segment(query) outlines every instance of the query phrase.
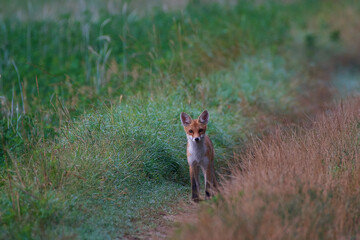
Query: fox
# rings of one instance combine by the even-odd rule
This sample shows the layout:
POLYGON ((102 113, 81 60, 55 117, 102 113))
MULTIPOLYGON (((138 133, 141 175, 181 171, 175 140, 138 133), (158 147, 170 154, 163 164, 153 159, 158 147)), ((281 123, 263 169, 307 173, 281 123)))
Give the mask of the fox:
POLYGON ((214 157, 215 153, 212 141, 210 139, 206 134, 207 126, 209 118, 209 114, 207 110, 204 110, 197 119, 192 119, 189 115, 182 111, 180 115, 181 122, 184 128, 187 138, 187 159, 189 166, 189 170, 191 185, 191 197, 194 202, 199 202, 200 200, 199 191, 200 193, 199 170, 201 169, 203 173, 204 177, 205 187, 205 199, 207 200, 211 198, 218 190, 218 183, 216 179, 214 165, 214 157))

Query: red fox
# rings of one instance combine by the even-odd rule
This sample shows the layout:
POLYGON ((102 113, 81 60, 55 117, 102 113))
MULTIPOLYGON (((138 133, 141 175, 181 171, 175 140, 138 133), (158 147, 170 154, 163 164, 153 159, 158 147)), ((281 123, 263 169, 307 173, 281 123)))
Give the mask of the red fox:
POLYGON ((190 172, 191 187, 192 193, 192 201, 197 202, 200 200, 199 195, 200 186, 199 177, 199 169, 201 168, 204 176, 205 188, 205 198, 208 199, 217 191, 218 184, 216 180, 214 166, 214 148, 212 143, 210 139, 206 134, 207 125, 209 118, 209 114, 207 110, 203 111, 198 119, 193 120, 188 114, 182 112, 180 116, 181 121, 187 136, 187 158, 189 166, 190 172))

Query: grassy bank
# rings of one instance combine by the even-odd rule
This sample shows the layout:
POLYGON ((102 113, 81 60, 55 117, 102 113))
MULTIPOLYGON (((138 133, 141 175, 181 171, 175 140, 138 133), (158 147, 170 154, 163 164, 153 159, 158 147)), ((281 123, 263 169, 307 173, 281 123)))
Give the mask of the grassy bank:
MULTIPOLYGON (((309 75, 307 60, 315 59, 314 53, 327 51, 329 46, 342 46, 339 37, 328 38, 338 30, 331 24, 323 28, 309 30, 311 16, 317 11, 328 13, 339 6, 334 3, 298 3, 290 4, 270 3, 256 4, 244 1, 232 7, 193 2, 180 11, 155 10, 141 16, 123 5, 120 12, 112 12, 105 8, 98 12, 97 18, 92 18, 86 8, 78 14, 55 15, 50 18, 33 17, 29 12, 25 22, 21 17, 5 16, 0 31, 4 37, 1 43, 1 107, 0 193, 0 238, 79 238, 102 239, 134 235, 154 225, 161 214, 173 211, 178 201, 187 199, 189 193, 184 134, 179 122, 179 112, 185 111, 196 117, 206 107, 210 112, 209 134, 215 145, 217 170, 227 171, 226 167, 247 137, 258 133, 272 123, 274 115, 291 115, 298 106, 297 100, 309 75), (319 46, 313 36, 318 36, 323 40, 319 46)), ((326 21, 327 14, 320 21, 326 21)))

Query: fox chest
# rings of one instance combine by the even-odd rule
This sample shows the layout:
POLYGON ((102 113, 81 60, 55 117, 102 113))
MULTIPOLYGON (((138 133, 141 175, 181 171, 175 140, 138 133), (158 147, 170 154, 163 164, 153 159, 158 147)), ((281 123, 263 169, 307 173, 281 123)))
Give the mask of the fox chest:
POLYGON ((206 155, 207 150, 206 146, 198 146, 194 144, 189 144, 187 148, 187 158, 189 166, 198 165, 206 168, 209 162, 209 160, 207 156, 206 155))

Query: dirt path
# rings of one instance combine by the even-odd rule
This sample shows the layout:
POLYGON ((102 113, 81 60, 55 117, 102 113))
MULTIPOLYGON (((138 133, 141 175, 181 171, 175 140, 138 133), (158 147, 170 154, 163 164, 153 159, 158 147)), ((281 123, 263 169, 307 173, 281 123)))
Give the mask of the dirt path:
MULTIPOLYGON (((338 94, 331 84, 337 72, 343 69, 355 66, 360 66, 360 57, 355 55, 343 55, 332 58, 330 61, 315 68, 310 70, 311 77, 306 86, 303 86, 303 94, 298 97, 299 104, 299 108, 294 110, 292 114, 287 116, 269 116, 272 118, 276 118, 283 126, 300 125, 311 125, 313 117, 318 113, 323 111, 333 103, 334 99, 338 94)), ((191 224, 197 222, 197 212, 202 205, 188 202, 181 202, 177 208, 178 209, 175 214, 162 216, 157 227, 139 238, 144 239, 168 239, 174 234, 178 226, 185 224, 191 224)))
POLYGON ((173 234, 177 227, 178 227, 183 224, 191 224, 196 223, 197 219, 197 212, 199 208, 199 204, 181 202, 180 204, 179 211, 175 214, 171 215, 167 215, 163 217, 162 222, 158 227, 151 231, 149 235, 149 239, 160 240, 164 239, 168 239, 173 234))

